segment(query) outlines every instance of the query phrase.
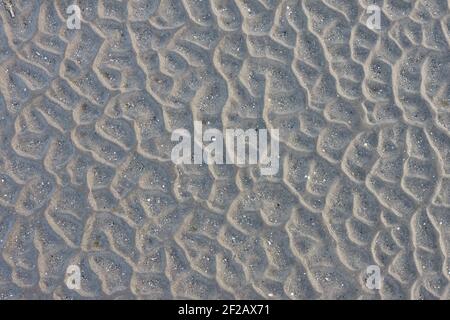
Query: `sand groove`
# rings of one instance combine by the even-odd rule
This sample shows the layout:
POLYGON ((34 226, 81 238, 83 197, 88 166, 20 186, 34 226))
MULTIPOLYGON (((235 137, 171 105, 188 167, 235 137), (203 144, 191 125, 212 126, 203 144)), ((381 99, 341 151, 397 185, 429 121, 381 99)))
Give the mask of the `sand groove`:
POLYGON ((450 16, 447 0, 336 1, 328 0, 77 0, 83 15, 81 31, 66 29, 66 9, 73 1, 13 0, 14 16, 0 4, 0 298, 133 298, 342 299, 450 299, 450 16), (193 121, 202 121, 205 128, 280 128, 280 172, 274 176, 261 176, 256 165, 242 168, 230 165, 174 165, 171 161, 171 132, 178 127, 193 130, 193 121), (382 5, 382 30, 367 29, 365 8, 371 3, 382 5), (66 268, 73 263, 82 269, 81 290, 69 290, 64 283, 66 268), (373 291, 365 286, 368 265, 379 265, 383 276, 382 289, 373 291))

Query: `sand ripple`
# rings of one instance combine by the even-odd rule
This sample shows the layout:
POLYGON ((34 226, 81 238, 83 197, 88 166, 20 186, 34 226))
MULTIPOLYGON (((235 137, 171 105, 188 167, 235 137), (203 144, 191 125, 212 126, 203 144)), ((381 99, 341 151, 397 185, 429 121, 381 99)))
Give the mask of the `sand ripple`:
POLYGON ((0 4, 0 298, 159 298, 396 299, 450 299, 450 276, 450 16, 447 0, 384 1, 381 31, 372 31, 365 26, 367 1, 311 0, 202 0, 78 0, 83 15, 82 30, 67 30, 64 13, 71 1, 20 1, 13 1, 14 17, 0 4), (202 121, 205 128, 280 128, 280 173, 275 176, 261 176, 256 166, 240 168, 228 165, 175 166, 170 160, 172 130, 182 127, 192 130, 194 121, 202 121), (69 290, 64 283, 66 268, 73 263, 82 269, 81 290, 69 290), (365 285, 368 265, 380 265, 383 281, 381 290, 369 290, 365 285))

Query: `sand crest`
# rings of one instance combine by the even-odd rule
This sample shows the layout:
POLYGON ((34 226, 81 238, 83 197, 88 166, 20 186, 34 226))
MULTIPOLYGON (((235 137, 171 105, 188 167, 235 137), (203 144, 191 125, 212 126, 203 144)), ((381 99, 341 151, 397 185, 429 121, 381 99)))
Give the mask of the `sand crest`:
POLYGON ((450 299, 450 16, 448 0, 386 1, 294 0, 79 0, 80 29, 68 18, 77 12, 68 10, 73 1, 49 1, 1 0, 0 13, 0 299, 86 299, 91 298, 166 299, 450 299), (279 168, 274 175, 261 174, 259 165, 201 164, 173 164, 171 134, 180 127, 192 132, 196 120, 206 129, 279 129, 279 168), (368 4, 380 5, 380 28, 368 27, 368 4))

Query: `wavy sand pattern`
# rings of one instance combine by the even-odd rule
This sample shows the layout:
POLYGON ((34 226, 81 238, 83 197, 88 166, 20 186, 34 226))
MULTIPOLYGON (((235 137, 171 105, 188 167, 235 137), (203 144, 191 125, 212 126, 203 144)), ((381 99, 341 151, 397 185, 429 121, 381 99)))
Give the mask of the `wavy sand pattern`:
POLYGON ((0 15, 0 298, 134 298, 341 299, 450 299, 450 14, 447 0, 97 0, 1 0, 0 15), (211 128, 278 128, 280 132, 280 172, 274 176, 261 176, 256 165, 241 168, 231 165, 175 165, 170 161, 172 131, 177 128, 192 129, 194 119, 211 128), (83 20, 80 31, 66 28, 66 8, 75 2, 81 7, 83 20), (68 265, 79 265, 82 274, 80 290, 70 290, 63 282, 68 265), (368 30, 366 6, 375 3, 382 7, 381 30, 368 30), (383 279, 380 291, 365 286, 368 265, 379 265, 383 279))

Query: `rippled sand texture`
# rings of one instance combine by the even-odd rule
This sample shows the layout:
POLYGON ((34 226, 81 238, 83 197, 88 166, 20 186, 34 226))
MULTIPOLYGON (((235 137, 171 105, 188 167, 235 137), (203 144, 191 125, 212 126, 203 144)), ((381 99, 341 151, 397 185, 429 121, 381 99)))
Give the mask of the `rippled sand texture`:
POLYGON ((73 1, 1 0, 0 9, 0 298, 133 298, 342 299, 450 299, 450 199, 450 16, 447 0, 396 0, 374 1, 382 6, 381 31, 372 31, 366 27, 368 1, 344 0, 128 0, 78 0, 83 16, 81 30, 67 30, 65 10, 73 1), (274 176, 261 176, 257 166, 241 168, 231 165, 175 165, 170 161, 172 131, 177 128, 192 129, 194 120, 202 120, 205 128, 280 128, 280 172, 274 176), (68 265, 79 265, 82 275, 80 290, 68 290, 63 279, 68 265), (378 264, 383 278, 380 291, 366 288, 366 267, 378 264))

